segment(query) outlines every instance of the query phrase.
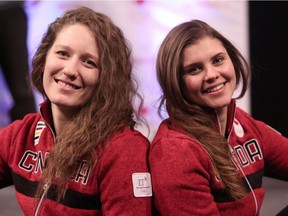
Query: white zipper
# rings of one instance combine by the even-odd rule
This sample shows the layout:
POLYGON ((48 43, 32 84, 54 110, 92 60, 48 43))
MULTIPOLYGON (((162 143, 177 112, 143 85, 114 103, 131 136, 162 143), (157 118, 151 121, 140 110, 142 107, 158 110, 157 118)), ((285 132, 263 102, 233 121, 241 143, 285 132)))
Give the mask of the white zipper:
POLYGON ((231 159, 236 168, 238 168, 242 174, 252 194, 254 200, 255 208, 255 216, 258 214, 259 209, 258 205, 257 198, 251 185, 246 175, 241 166, 241 165, 237 159, 235 155, 235 152, 229 143, 229 146, 232 158, 231 159))
MULTIPOLYGON (((220 134, 222 134, 221 124, 219 119, 217 111, 215 111, 216 118, 219 131, 220 134)), ((224 133, 225 135, 225 130, 224 133)))
POLYGON ((43 192, 42 193, 36 209, 35 212, 34 216, 38 216, 39 212, 39 210, 46 194, 47 192, 48 185, 46 183, 43 187, 43 192))
MULTIPOLYGON (((256 216, 259 210, 257 199, 257 198, 251 185, 249 181, 246 176, 246 175, 242 169, 241 165, 238 162, 238 161, 235 156, 233 152, 235 152, 234 151, 230 144, 229 144, 229 140, 233 130, 234 130, 234 125, 230 130, 227 138, 227 142, 228 142, 230 150, 232 157, 231 159, 234 160, 234 163, 238 168, 242 174, 253 196, 255 205, 255 216, 256 216)), ((217 111, 216 113, 217 120, 219 127, 221 133, 221 125, 218 116, 217 111)), ((233 112, 233 117, 232 115, 233 123, 235 118, 236 112, 236 107, 233 112)), ((225 132, 226 134, 226 131, 225 132)))
POLYGON ((53 137, 54 142, 54 144, 56 140, 56 136, 51 126, 50 125, 43 116, 40 110, 40 115, 44 121, 46 125, 47 125, 51 132, 53 137))
MULTIPOLYGON (((48 186, 47 182, 43 187, 43 191, 41 195, 40 199, 38 203, 35 211, 34 216, 38 216, 39 212, 39 210, 43 202, 45 196, 47 192, 48 186)), ((48 123, 43 116, 41 110, 40 111, 40 115, 44 121, 45 123, 49 128, 52 134, 54 142, 55 144, 56 138, 55 134, 50 125, 49 123, 48 125, 48 123)))

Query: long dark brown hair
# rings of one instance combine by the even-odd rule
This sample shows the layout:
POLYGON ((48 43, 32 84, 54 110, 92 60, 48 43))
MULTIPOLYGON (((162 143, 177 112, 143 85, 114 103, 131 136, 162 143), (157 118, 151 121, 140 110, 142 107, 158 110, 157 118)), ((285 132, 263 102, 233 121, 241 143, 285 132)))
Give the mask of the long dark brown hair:
POLYGON ((218 177, 223 183, 227 191, 233 198, 237 199, 244 196, 246 193, 241 180, 234 166, 231 162, 231 155, 227 141, 221 134, 217 132, 210 117, 204 109, 187 98, 185 92, 185 86, 183 82, 183 65, 182 67, 183 50, 187 47, 196 43, 204 37, 209 37, 217 39, 222 43, 232 61, 236 75, 236 83, 238 87, 242 80, 242 90, 237 98, 243 97, 249 85, 250 79, 250 70, 247 62, 233 44, 217 31, 206 23, 199 20, 191 20, 193 21, 183 23, 173 28, 168 34, 161 45, 158 53, 156 65, 157 75, 158 81, 162 89, 163 93, 160 99, 160 104, 157 111, 161 117, 163 108, 166 108, 171 121, 180 127, 182 131, 189 136, 197 139, 205 149, 209 155, 215 168, 215 172, 218 177))
POLYGON ((62 17, 58 18, 50 24, 32 60, 32 81, 37 90, 46 98, 45 91, 43 87, 43 74, 41 70, 45 65, 47 54, 55 41, 58 33, 67 25, 80 24, 87 26, 93 34, 98 47, 100 57, 99 62, 99 68, 100 76, 90 100, 83 106, 71 121, 69 125, 59 132, 56 137, 56 143, 49 155, 47 163, 42 174, 42 179, 39 185, 37 194, 39 194, 44 184, 51 186, 56 179, 58 188, 58 198, 62 198, 66 191, 65 186, 73 175, 78 162, 84 159, 94 165, 97 161, 103 148, 111 136, 129 126, 133 129, 135 125, 135 119, 145 123, 145 120, 140 116, 139 111, 142 105, 142 98, 137 92, 137 84, 132 75, 133 69, 130 44, 128 43, 119 27, 114 24, 109 17, 85 7, 81 7, 76 9, 67 11, 62 17), (134 107, 134 98, 138 98, 139 110, 134 107))

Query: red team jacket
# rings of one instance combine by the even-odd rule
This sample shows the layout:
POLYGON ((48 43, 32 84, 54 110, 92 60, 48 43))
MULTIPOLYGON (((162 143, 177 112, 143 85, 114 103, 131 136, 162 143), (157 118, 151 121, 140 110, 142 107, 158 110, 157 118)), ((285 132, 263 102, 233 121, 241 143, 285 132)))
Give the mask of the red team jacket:
MULTIPOLYGON (((216 215, 229 216, 236 216, 243 215, 248 216, 259 215, 259 211, 263 201, 264 194, 264 190, 262 186, 262 178, 264 175, 288 181, 288 139, 282 136, 273 129, 262 122, 256 120, 239 108, 236 108, 235 101, 232 101, 229 107, 226 137, 230 145, 233 154, 234 160, 238 165, 239 172, 249 192, 247 196, 237 201, 230 199, 223 190, 223 185, 216 178, 211 160, 206 152, 199 142, 170 127, 169 119, 162 122, 154 139, 150 151, 149 160, 152 179, 154 202, 157 210, 164 216, 212 216, 216 215)), ((217 115, 213 114, 212 117, 215 121, 215 125, 218 131, 217 115)))
POLYGON ((108 216, 123 215, 127 216, 144 215, 142 216, 151 215, 151 197, 152 193, 151 188, 150 174, 148 172, 147 156, 149 148, 149 142, 145 137, 135 130, 133 131, 127 127, 123 132, 116 135, 111 139, 103 153, 96 167, 92 170, 89 164, 84 160, 79 164, 78 173, 73 177, 69 183, 65 198, 60 203, 56 202, 53 193, 54 188, 48 192, 47 198, 41 199, 36 199, 33 197, 43 168, 45 159, 53 147, 55 138, 55 135, 51 129, 52 122, 50 105, 47 100, 41 107, 40 113, 27 115, 24 119, 13 123, 0 131, 0 188, 13 184, 15 185, 17 199, 25 215, 57 216, 70 215, 83 215, 87 216, 92 215, 103 215, 108 216))

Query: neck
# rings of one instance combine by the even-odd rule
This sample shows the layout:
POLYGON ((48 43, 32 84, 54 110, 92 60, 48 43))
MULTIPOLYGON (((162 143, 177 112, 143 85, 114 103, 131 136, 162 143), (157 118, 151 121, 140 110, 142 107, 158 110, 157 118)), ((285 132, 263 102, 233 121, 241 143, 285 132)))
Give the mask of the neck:
POLYGON ((216 110, 216 111, 220 125, 220 130, 222 135, 225 136, 226 129, 227 123, 227 108, 228 110, 227 106, 221 109, 216 110))
POLYGON ((56 133, 57 134, 61 133, 61 132, 65 126, 69 124, 74 117, 77 112, 74 110, 75 111, 71 111, 71 109, 64 107, 60 107, 52 103, 51 105, 53 120, 53 122, 56 133))

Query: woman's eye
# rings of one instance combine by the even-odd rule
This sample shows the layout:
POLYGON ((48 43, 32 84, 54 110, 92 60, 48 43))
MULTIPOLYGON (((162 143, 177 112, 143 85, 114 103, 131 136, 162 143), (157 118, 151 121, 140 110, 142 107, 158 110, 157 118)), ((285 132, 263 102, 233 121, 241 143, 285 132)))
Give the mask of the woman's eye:
POLYGON ((191 66, 186 66, 183 70, 184 75, 186 74, 193 75, 197 74, 202 71, 202 66, 200 65, 189 65, 191 66))
POLYGON ((221 57, 217 57, 216 59, 215 57, 214 63, 218 64, 222 62, 223 60, 223 58, 221 57))
POLYGON ((200 68, 198 67, 192 67, 191 70, 191 72, 196 72, 200 70, 200 68))
POLYGON ((95 62, 91 60, 86 60, 86 64, 88 64, 90 66, 97 68, 97 66, 95 62))
POLYGON ((56 51, 57 55, 62 56, 67 56, 69 54, 65 51, 57 51, 57 53, 56 51))
POLYGON ((195 74, 201 71, 201 67, 199 66, 192 66, 192 68, 191 66, 187 72, 190 74, 195 74))

